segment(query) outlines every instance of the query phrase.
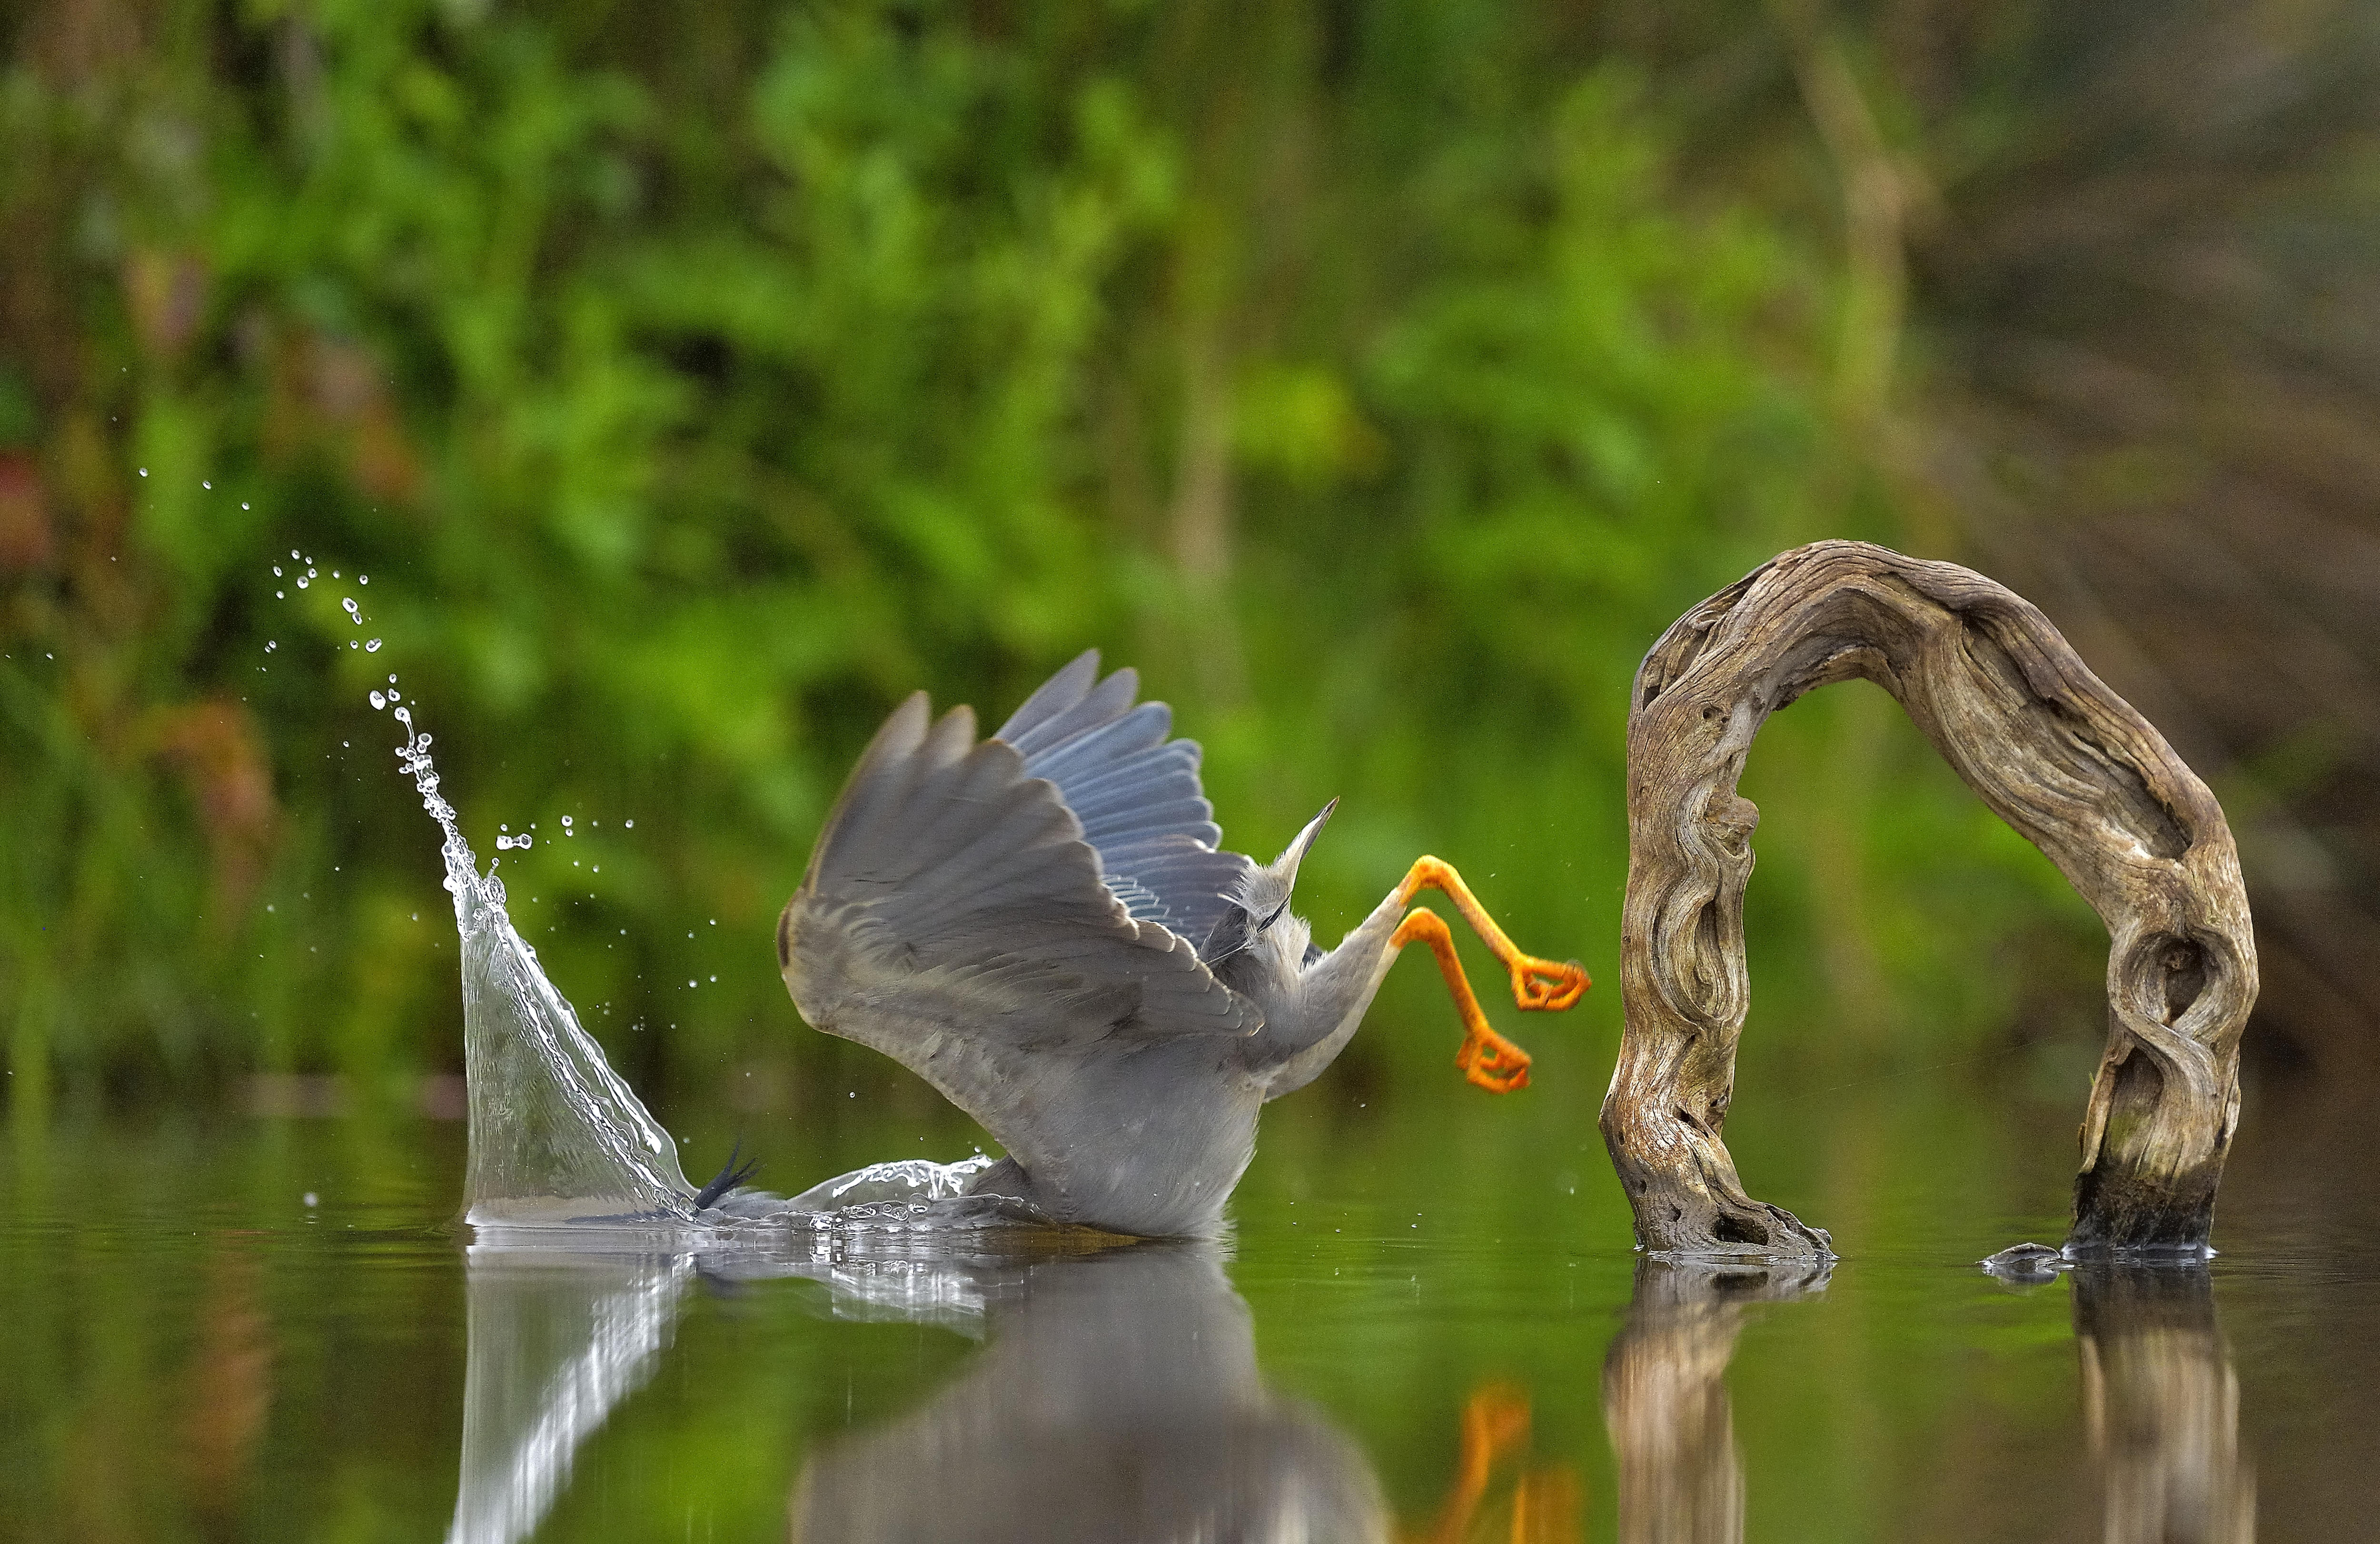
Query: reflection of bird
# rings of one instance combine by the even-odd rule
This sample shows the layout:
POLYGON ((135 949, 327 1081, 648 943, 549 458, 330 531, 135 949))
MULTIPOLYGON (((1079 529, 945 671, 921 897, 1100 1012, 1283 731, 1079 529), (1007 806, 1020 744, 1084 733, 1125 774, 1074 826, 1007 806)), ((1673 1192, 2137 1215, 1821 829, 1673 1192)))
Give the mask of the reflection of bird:
POLYGON ((1363 1451, 1316 1409, 1269 1389, 1260 1370, 1249 1309, 1227 1281, 1216 1245, 1205 1242, 1130 1246, 1098 1255, 1051 1258, 1020 1270, 975 1268, 989 1344, 960 1378, 899 1420, 852 1439, 821 1444, 809 1459, 787 1507, 796 1544, 1114 1544, 1118 1540, 1289 1539, 1386 1544, 1390 1518, 1363 1451))
POLYGON ((1475 1083, 1500 1091, 1525 1083, 1527 1056, 1490 1028, 1464 980, 1443 920, 1407 906, 1421 887, 1442 889, 1507 966, 1520 1007, 1565 1009, 1587 985, 1583 970, 1519 953, 1445 864, 1426 857, 1338 949, 1321 952, 1288 906, 1300 860, 1331 810, 1327 806, 1270 866, 1223 850, 1197 777, 1198 746, 1168 738, 1171 712, 1162 703, 1134 704, 1138 680, 1130 669, 1099 679, 1096 651, 1059 671, 986 742, 964 706, 933 722, 922 692, 893 712, 856 767, 779 925, 778 954, 791 996, 811 1025, 891 1054, 928 1079, 1008 1149, 973 1189, 1020 1199, 1050 1218, 1145 1235, 1187 1234, 1211 1227, 1252 1153, 1259 1105, 1314 1079, 1347 1043, 1402 945, 1420 940, 1436 954, 1468 1031, 1458 1063, 1475 1083))

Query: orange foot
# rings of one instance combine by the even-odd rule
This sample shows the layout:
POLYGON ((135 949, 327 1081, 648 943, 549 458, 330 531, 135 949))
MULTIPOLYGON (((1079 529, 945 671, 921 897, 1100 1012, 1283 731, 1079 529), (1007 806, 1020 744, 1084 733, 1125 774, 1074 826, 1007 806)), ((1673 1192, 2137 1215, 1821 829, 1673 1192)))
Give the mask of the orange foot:
POLYGON ((1558 963, 1529 955, 1520 955, 1511 965, 1512 992, 1517 1007, 1529 1011, 1563 1011, 1574 1006, 1592 983, 1588 974, 1577 961, 1558 963))
MULTIPOLYGON (((1562 1011, 1574 1005, 1592 982, 1577 962, 1558 963, 1520 952, 1475 899, 1458 873, 1441 860, 1427 855, 1415 862, 1395 894, 1400 904, 1408 903, 1422 887, 1443 892, 1509 971, 1514 1004, 1525 1011, 1562 1011)), ((1529 1055, 1489 1026, 1467 983, 1445 923, 1429 911, 1415 910, 1404 917, 1391 941, 1396 948, 1415 941, 1427 943, 1436 957, 1464 1023, 1467 1034, 1455 1061, 1470 1082, 1494 1092, 1509 1092, 1527 1086, 1529 1055)))
POLYGON ((1529 1053, 1496 1031, 1487 1019, 1470 988, 1453 947, 1450 929, 1434 912, 1418 908, 1407 914, 1390 939, 1391 947, 1401 948, 1412 942, 1425 942, 1435 957, 1466 1030, 1455 1062, 1469 1082, 1493 1092, 1505 1093, 1527 1087, 1529 1053))

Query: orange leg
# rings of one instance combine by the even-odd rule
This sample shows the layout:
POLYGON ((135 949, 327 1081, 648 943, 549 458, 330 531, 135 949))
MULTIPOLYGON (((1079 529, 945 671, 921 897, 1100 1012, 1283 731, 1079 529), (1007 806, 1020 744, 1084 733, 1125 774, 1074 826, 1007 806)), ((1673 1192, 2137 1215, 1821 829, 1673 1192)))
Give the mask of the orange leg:
MULTIPOLYGON (((1510 971, 1515 1005, 1529 1011, 1560 1011, 1573 1006, 1592 982, 1577 962, 1558 963, 1522 953, 1509 939, 1480 905, 1453 868, 1432 856, 1417 857, 1396 893, 1400 904, 1407 904, 1421 888, 1437 888, 1451 899, 1465 920, 1510 971)), ((1451 985, 1460 976, 1450 952, 1439 955, 1451 985)), ((1459 988, 1457 997, 1468 1000, 1468 988, 1459 988)))
POLYGON ((1467 1033, 1455 1061, 1469 1081, 1492 1092, 1511 1092, 1527 1086, 1530 1055, 1492 1028, 1474 995, 1453 947, 1451 932, 1444 921, 1431 911, 1417 908, 1405 915, 1390 940, 1392 949, 1418 941, 1427 944, 1435 956, 1467 1033))

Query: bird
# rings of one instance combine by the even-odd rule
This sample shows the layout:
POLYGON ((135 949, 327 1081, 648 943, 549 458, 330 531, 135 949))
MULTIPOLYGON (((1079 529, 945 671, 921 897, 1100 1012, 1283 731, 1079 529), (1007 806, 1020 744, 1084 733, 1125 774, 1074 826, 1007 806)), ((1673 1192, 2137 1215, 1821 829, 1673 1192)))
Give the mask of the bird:
POLYGON ((1058 670, 988 739, 965 705, 935 717, 922 690, 894 709, 859 759, 825 822, 775 934, 779 967, 796 1010, 813 1028, 870 1047, 908 1066, 974 1119, 1006 1150, 968 1185, 1038 1219, 1144 1238, 1210 1235, 1254 1151, 1259 1107, 1314 1080, 1348 1043, 1402 948, 1419 942, 1434 954, 1467 1033, 1456 1061, 1471 1082, 1499 1093, 1526 1086, 1529 1056, 1490 1027, 1466 980, 1445 920, 1411 902, 1422 888, 1440 890, 1509 970, 1515 1004, 1531 1012, 1568 1009, 1591 984, 1578 963, 1544 960, 1514 947, 1451 866, 1426 855, 1335 949, 1322 950, 1290 905, 1300 865, 1338 803, 1328 803, 1269 865, 1225 849, 1199 779, 1200 746, 1176 737, 1164 702, 1138 702, 1139 676, 1128 667, 1103 676, 1095 649, 1058 670))

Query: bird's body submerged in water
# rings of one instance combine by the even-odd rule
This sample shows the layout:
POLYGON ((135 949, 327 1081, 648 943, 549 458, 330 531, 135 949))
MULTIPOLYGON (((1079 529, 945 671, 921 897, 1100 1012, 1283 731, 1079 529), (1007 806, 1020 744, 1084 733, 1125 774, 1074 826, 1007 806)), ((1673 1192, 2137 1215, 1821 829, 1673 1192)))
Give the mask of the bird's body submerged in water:
POLYGON ((1460 1061, 1474 1082, 1501 1091, 1525 1083, 1527 1056, 1488 1027, 1461 976, 1443 921, 1407 906, 1421 886, 1444 889, 1512 970, 1515 1001, 1526 1008, 1567 1008, 1586 986, 1584 971, 1520 954, 1477 906, 1451 869, 1427 857, 1335 949, 1323 953, 1288 906, 1299 862, 1331 810, 1327 806, 1272 865, 1225 851, 1199 783, 1197 745, 1168 738, 1172 714, 1162 702, 1135 704, 1138 678, 1128 669, 1101 679, 1091 651, 1048 681, 987 741, 964 706, 932 721, 923 692, 892 713, 854 770, 778 926, 779 962, 795 1003, 815 1027, 872 1047, 910 1066, 983 1125, 1008 1151, 972 1188, 1016 1199, 1050 1219, 1151 1237, 1208 1231, 1252 1156, 1260 1105, 1313 1080, 1347 1043, 1404 942, 1425 941, 1438 955, 1470 1030, 1460 1061))

